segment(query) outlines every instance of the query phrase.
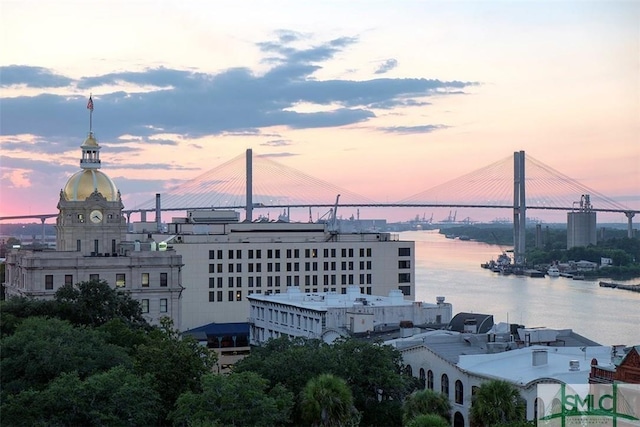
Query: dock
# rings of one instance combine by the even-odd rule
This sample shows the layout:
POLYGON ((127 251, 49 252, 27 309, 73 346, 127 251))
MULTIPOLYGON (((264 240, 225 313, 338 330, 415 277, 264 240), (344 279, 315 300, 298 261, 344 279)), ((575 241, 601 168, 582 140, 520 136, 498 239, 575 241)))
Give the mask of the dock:
POLYGON ((627 290, 635 292, 640 292, 640 284, 633 285, 617 284, 618 283, 600 281, 599 284, 600 287, 605 287, 610 288, 627 290))
POLYGON ((531 269, 525 269, 523 273, 527 276, 529 277, 536 278, 541 278, 545 277, 545 273, 539 270, 531 269))

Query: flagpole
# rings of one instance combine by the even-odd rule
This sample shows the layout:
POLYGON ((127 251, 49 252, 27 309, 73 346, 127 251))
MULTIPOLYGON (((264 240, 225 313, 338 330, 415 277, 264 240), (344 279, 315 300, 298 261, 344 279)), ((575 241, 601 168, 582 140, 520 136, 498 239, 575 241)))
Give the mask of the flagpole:
POLYGON ((93 105, 92 96, 90 93, 90 102, 91 106, 90 111, 90 133, 92 133, 92 123, 93 105))

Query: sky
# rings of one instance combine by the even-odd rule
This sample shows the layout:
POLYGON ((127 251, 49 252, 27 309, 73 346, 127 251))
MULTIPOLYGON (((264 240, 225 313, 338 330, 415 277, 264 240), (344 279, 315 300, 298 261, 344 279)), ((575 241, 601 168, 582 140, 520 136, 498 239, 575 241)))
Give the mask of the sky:
POLYGON ((640 209, 640 1, 392 1, 388 0, 266 1, 76 1, 0 0, 0 216, 56 213, 60 189, 79 168, 80 147, 89 130, 88 96, 94 100, 92 124, 101 149, 102 169, 117 183, 126 208, 196 177, 252 148, 254 153, 377 201, 397 201, 464 175, 520 151, 631 208, 640 209))

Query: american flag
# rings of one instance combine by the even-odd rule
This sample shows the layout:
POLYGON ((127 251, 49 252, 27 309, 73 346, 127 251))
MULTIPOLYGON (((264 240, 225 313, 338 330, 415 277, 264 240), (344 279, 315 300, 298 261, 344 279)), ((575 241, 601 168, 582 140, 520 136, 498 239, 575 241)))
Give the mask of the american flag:
POLYGON ((92 96, 91 95, 88 101, 87 108, 88 109, 92 112, 94 110, 94 106, 92 98, 92 96))

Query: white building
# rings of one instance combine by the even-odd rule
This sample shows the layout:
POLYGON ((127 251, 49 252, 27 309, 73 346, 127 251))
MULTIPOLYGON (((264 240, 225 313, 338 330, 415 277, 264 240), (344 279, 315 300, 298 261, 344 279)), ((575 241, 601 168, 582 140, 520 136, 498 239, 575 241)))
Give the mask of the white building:
POLYGON ((611 359, 611 348, 599 345, 569 330, 553 330, 544 328, 522 329, 513 337, 505 327, 500 333, 500 324, 490 332, 480 334, 464 333, 445 330, 432 331, 406 338, 386 341, 400 350, 408 370, 423 381, 425 387, 448 395, 452 406, 452 418, 454 427, 470 426, 469 413, 475 388, 490 380, 497 379, 507 381, 517 387, 526 403, 526 418, 533 421, 543 408, 537 408, 536 385, 544 383, 587 384, 590 371, 590 361, 594 358, 601 360, 611 359))
MULTIPOLYGON (((185 289, 182 295, 183 312, 181 330, 185 331, 212 323, 226 323, 247 322, 249 315, 249 294, 283 294, 290 287, 299 288, 301 293, 333 292, 345 295, 349 286, 358 286, 361 293, 369 295, 386 295, 392 290, 400 290, 408 300, 415 296, 414 257, 414 241, 399 241, 398 236, 388 233, 357 233, 349 234, 333 232, 323 223, 255 222, 238 222, 239 215, 234 211, 188 211, 186 218, 174 218, 166 233, 154 233, 152 238, 157 241, 165 240, 182 258, 184 265, 182 272, 182 284, 185 289)), ((149 231, 158 229, 156 223, 133 223, 134 231, 129 239, 144 239, 149 231)))
POLYGON ((6 258, 5 296, 26 296, 51 299, 61 286, 92 280, 104 280, 112 286, 123 289, 140 302, 145 318, 151 323, 158 323, 161 317, 170 317, 176 326, 180 324, 181 306, 180 302, 182 257, 176 252, 148 241, 126 242, 127 223, 122 214, 123 206, 120 193, 111 179, 101 171, 100 147, 91 132, 82 145, 81 170, 71 176, 60 192, 56 225, 57 238, 56 251, 36 247, 13 249, 6 258))
POLYGON ((329 343, 341 336, 346 336, 373 333, 390 328, 405 326, 439 326, 450 321, 452 312, 451 304, 445 303, 443 297, 439 297, 436 304, 404 300, 401 290, 390 290, 388 297, 363 294, 358 286, 349 286, 345 295, 333 292, 317 293, 304 293, 294 287, 288 288, 287 293, 275 294, 253 294, 248 297, 250 305, 250 344, 259 345, 271 339, 286 335, 290 337, 301 337, 322 339, 329 343))

